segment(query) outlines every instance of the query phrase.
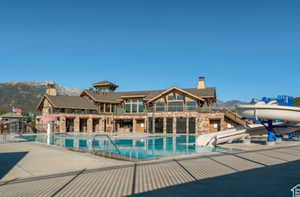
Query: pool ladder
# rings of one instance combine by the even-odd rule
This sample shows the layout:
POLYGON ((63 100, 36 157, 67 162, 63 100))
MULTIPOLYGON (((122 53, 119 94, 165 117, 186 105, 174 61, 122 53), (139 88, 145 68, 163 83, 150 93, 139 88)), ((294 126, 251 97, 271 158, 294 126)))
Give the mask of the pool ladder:
POLYGON ((116 145, 108 134, 96 134, 98 135, 94 135, 93 140, 94 142, 96 136, 97 137, 107 137, 110 142, 115 148, 118 152, 120 155, 121 153, 121 152, 117 145, 116 145))

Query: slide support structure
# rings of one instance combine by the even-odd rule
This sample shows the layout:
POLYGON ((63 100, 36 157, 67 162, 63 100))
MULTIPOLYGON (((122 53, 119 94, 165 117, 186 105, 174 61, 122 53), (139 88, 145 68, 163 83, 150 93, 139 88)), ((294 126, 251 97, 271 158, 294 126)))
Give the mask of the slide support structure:
POLYGON ((268 132, 268 134, 267 141, 270 142, 274 142, 278 139, 276 138, 280 138, 275 135, 274 127, 275 128, 273 124, 273 121, 271 120, 267 120, 269 121, 263 122, 263 124, 264 126, 268 132), (265 124, 266 122, 267 124, 267 125, 265 124))

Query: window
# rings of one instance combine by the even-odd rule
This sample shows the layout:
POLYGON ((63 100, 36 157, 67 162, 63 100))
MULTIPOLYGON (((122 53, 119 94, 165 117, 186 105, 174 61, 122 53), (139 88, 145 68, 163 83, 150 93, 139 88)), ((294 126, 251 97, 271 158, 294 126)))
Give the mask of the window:
POLYGON ((111 112, 114 112, 115 110, 116 105, 115 104, 111 104, 111 112))
POLYGON ((174 96, 170 96, 172 95, 168 96, 168 100, 174 100, 175 99, 174 96))
POLYGON ((196 130, 196 119, 193 117, 192 117, 188 119, 189 123, 189 133, 194 134, 195 134, 196 130))
POLYGON ((100 105, 100 112, 104 112, 104 104, 102 102, 100 105))
POLYGON ((196 109, 197 105, 198 104, 194 101, 191 101, 187 102, 187 110, 192 110, 196 109))
POLYGON ((155 129, 155 133, 163 133, 163 118, 155 118, 155 122, 153 123, 155 123, 154 127, 155 129))
POLYGON ((185 134, 186 132, 186 124, 187 118, 185 118, 179 117, 181 118, 176 118, 176 133, 185 134))
POLYGON ((110 112, 110 105, 112 104, 106 104, 105 111, 106 112, 110 112))
POLYGON ((156 111, 159 112, 166 110, 165 109, 165 103, 161 102, 157 103, 156 104, 156 111))
POLYGON ((137 99, 135 98, 131 98, 133 99, 128 99, 128 102, 135 103, 133 102, 137 102, 137 99))
POLYGON ((137 111, 137 104, 132 104, 132 113, 136 113, 137 111))
POLYGON ((126 99, 125 102, 125 112, 128 113, 133 113, 142 112, 144 111, 143 100, 142 98, 129 98, 131 99, 126 99))
POLYGON ((153 133, 153 118, 148 118, 148 131, 149 133, 153 133))
POLYGON ((139 104, 139 112, 143 112, 144 110, 144 105, 143 104, 139 104))
POLYGON ((126 113, 130 113, 131 111, 131 104, 125 104, 125 111, 126 113))
POLYGON ((184 100, 185 96, 183 95, 177 95, 177 100, 184 100))
POLYGON ((183 111, 183 102, 169 102, 168 105, 168 111, 183 111))
POLYGON ((167 123, 166 127, 167 129, 167 133, 173 133, 173 118, 167 118, 167 123))

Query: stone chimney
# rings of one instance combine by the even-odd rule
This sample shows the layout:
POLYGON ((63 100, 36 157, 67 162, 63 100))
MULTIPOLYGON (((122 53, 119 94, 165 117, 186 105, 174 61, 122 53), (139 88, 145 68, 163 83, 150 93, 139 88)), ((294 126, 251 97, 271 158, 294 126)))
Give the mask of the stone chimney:
POLYGON ((49 82, 48 81, 47 86, 46 94, 52 96, 57 96, 57 91, 55 85, 55 83, 53 82, 49 82))
POLYGON ((205 79, 205 77, 204 76, 200 76, 198 80, 198 81, 197 89, 202 89, 206 88, 205 79))

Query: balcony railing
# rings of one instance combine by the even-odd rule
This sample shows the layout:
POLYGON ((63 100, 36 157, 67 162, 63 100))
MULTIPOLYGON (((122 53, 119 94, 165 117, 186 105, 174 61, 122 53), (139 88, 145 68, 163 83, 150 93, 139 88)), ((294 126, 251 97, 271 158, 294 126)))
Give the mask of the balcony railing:
POLYGON ((125 112, 127 111, 123 108, 116 108, 116 109, 113 113, 113 115, 117 115, 132 116, 145 116, 147 113, 148 112, 146 108, 145 110, 145 107, 143 112, 125 112))
POLYGON ((53 110, 51 114, 97 114, 99 113, 95 110, 75 110, 69 109, 71 110, 53 110))
POLYGON ((181 106, 173 106, 157 107, 152 107, 148 109, 148 112, 154 113, 157 112, 157 113, 162 112, 196 112, 207 113, 212 112, 212 109, 208 107, 197 107, 185 105, 181 106))
MULTIPOLYGON (((91 115, 89 114, 102 115, 113 115, 118 116, 122 115, 127 116, 144 116, 148 114, 146 113, 150 113, 171 112, 193 112, 206 113, 222 111, 223 110, 218 110, 207 107, 198 107, 192 106, 185 105, 181 106, 166 106, 162 107, 160 106, 144 107, 144 111, 142 112, 126 112, 125 108, 120 108, 122 107, 115 108, 113 112, 101 112, 86 110, 62 110, 64 111, 57 110, 53 110, 51 114, 76 114, 81 115, 79 114, 84 114, 91 115)), ((42 114, 38 114, 36 115, 40 115, 42 114)))

